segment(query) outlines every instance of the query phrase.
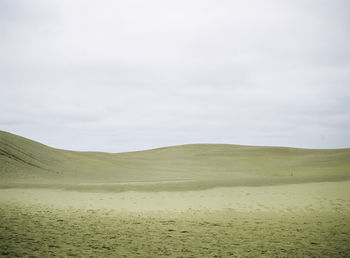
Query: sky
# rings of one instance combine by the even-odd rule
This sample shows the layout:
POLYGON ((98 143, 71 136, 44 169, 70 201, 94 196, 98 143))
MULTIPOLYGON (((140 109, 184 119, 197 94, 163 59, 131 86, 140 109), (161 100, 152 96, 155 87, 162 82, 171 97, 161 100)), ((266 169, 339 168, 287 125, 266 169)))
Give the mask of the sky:
POLYGON ((102 1, 80 0, 0 0, 0 129, 32 139, 54 147, 73 150, 119 152, 140 150, 172 145, 195 143, 217 143, 315 148, 341 148, 350 146, 350 2, 346 0, 200 0, 182 0, 170 1, 158 0, 102 1))

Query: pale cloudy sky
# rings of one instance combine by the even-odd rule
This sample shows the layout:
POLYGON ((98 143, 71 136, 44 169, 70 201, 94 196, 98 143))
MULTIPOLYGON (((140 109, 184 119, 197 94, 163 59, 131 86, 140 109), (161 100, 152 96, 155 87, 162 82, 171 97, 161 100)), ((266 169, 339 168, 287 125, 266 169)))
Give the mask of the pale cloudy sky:
POLYGON ((58 148, 115 152, 129 151, 187 143, 223 143, 257 145, 272 145, 317 148, 331 148, 350 147, 350 0, 239 0, 181 0, 171 1, 157 0, 103 1, 75 0, 0 0, 0 129, 24 136, 58 148))

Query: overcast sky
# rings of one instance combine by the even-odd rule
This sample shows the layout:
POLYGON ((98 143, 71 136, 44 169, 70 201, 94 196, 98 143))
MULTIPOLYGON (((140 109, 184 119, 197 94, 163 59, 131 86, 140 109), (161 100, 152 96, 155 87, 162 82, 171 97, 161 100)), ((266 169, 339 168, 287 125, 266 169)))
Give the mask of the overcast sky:
POLYGON ((54 147, 67 149, 118 152, 189 143, 222 143, 256 145, 272 145, 317 148, 331 148, 350 147, 350 1, 325 0, 255 0, 228 1, 222 0, 131 1, 43 0, 0 0, 0 129, 24 136, 54 147))

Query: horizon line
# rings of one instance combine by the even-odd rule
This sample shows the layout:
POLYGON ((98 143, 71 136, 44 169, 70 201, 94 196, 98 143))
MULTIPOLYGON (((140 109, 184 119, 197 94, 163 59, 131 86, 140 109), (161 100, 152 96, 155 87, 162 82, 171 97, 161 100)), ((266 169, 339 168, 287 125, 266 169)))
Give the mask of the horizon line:
POLYGON ((170 145, 151 148, 138 150, 129 151, 115 152, 102 151, 86 150, 74 150, 61 148, 57 148, 43 143, 23 136, 18 134, 16 134, 6 131, 0 130, 0 133, 6 133, 15 136, 23 138, 45 146, 51 148, 58 150, 77 152, 96 153, 117 154, 128 153, 148 151, 177 147, 195 145, 223 145, 241 147, 248 147, 255 148, 253 147, 264 148, 280 148, 289 149, 312 150, 343 150, 350 149, 350 147, 344 148, 316 148, 294 147, 289 146, 271 145, 256 145, 244 144, 222 143, 210 143, 206 142, 188 143, 170 145))

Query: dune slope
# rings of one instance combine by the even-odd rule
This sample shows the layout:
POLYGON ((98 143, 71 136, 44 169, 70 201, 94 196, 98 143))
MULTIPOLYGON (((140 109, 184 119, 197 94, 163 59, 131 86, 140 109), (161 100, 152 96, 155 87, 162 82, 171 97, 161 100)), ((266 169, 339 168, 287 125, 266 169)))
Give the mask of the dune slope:
POLYGON ((350 178, 350 149, 331 149, 327 150, 303 149, 280 147, 264 147, 218 144, 195 144, 167 147, 144 151, 124 153, 79 152, 56 149, 25 138, 2 131, 0 131, 0 174, 2 187, 20 185, 21 187, 33 185, 47 187, 55 185, 80 189, 93 190, 103 189, 108 190, 178 190, 184 188, 193 189, 202 188, 210 188, 216 186, 257 185, 289 183, 345 180, 350 178))

